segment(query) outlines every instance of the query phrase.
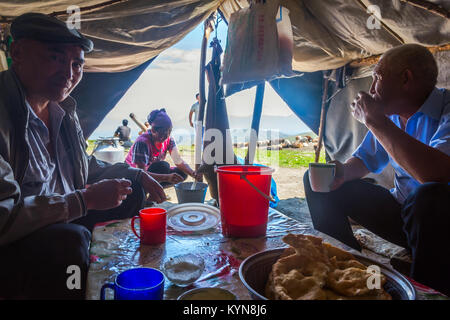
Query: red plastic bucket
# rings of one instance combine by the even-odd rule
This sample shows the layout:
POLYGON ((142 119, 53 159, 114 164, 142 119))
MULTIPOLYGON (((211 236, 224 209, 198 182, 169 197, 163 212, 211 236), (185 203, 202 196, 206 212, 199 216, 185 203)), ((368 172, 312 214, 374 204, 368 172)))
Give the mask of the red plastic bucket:
POLYGON ((264 236, 266 233, 268 217, 270 192, 271 180, 271 176, 274 170, 268 167, 255 166, 251 165, 238 165, 234 166, 224 166, 220 167, 216 170, 218 179, 218 188, 222 227, 222 232, 225 237, 255 237, 264 236))

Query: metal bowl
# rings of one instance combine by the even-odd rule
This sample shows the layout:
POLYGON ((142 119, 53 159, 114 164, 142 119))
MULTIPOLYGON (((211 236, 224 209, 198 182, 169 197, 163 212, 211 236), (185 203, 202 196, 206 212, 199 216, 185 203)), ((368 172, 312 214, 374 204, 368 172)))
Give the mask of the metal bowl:
POLYGON ((202 258, 196 255, 192 254, 183 254, 175 257, 171 257, 164 262, 163 267, 163 271, 167 278, 174 284, 181 287, 186 287, 193 283, 200 277, 203 272, 205 264, 202 258))
MULTIPOLYGON (((271 272, 273 264, 278 260, 282 253, 287 248, 278 248, 260 252, 250 256, 241 263, 239 270, 239 277, 247 289, 254 300, 269 300, 264 296, 265 292, 265 288, 270 271, 271 272)), ((398 272, 383 265, 369 258, 354 254, 355 258, 363 264, 367 266, 371 265, 375 265, 379 266, 381 273, 385 276, 387 280, 383 288, 391 295, 393 300, 416 300, 416 292, 414 286, 402 275, 398 272)))

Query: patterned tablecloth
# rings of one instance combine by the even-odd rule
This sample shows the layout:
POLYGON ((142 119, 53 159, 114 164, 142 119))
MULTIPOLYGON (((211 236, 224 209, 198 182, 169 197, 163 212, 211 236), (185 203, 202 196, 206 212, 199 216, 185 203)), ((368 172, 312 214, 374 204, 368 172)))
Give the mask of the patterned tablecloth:
MULTIPOLYGON (((131 232, 130 219, 109 222, 96 226, 93 233, 90 252, 91 256, 91 262, 87 282, 86 298, 91 300, 100 298, 100 287, 106 282, 113 282, 116 275, 125 270, 137 267, 149 267, 161 269, 164 261, 169 258, 180 254, 191 253, 199 255, 205 260, 205 270, 200 279, 190 286, 183 288, 174 285, 166 278, 164 299, 175 299, 186 291, 197 287, 220 287, 232 291, 240 301, 252 299, 247 290, 240 280, 238 273, 240 263, 249 256, 260 251, 286 246, 280 239, 288 233, 298 233, 315 235, 322 237, 325 241, 350 251, 354 251, 350 248, 330 237, 292 219, 271 208, 269 212, 269 220, 266 237, 241 239, 226 238, 222 236, 220 224, 214 228, 202 233, 176 231, 168 226, 166 244, 154 246, 141 245, 138 238, 131 232)), ((417 291, 417 298, 422 300, 437 299, 447 299, 445 296, 431 289, 412 281, 417 291)), ((365 252, 369 257, 389 266, 387 258, 365 252)))

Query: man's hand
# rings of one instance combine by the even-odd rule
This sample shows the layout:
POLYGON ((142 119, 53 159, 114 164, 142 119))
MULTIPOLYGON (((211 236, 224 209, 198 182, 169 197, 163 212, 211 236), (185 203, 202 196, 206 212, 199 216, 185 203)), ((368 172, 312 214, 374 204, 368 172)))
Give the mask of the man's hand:
POLYGON ((203 181, 203 173, 196 171, 194 171, 192 175, 192 176, 196 181, 201 182, 203 181))
POLYGON ((152 177, 145 171, 142 171, 141 175, 140 176, 140 182, 145 191, 145 192, 150 194, 150 199, 158 203, 162 203, 162 202, 166 201, 166 196, 163 187, 152 177))
POLYGON ((381 119, 385 118, 383 110, 383 106, 374 99, 366 92, 359 92, 357 96, 351 104, 350 106, 353 117, 358 121, 366 125, 370 123, 376 123, 381 119))
POLYGON ((86 207, 87 210, 105 210, 109 209, 114 208, 122 204, 122 201, 126 199, 128 194, 132 194, 131 181, 126 179, 105 179, 90 185, 85 189, 80 192, 82 192, 86 207))
POLYGON ((336 160, 328 162, 329 163, 333 163, 336 165, 335 178, 333 182, 330 187, 330 190, 333 191, 339 188, 342 184, 346 182, 345 179, 345 168, 344 164, 337 160, 336 160))
POLYGON ((336 166, 335 178, 333 182, 330 187, 330 190, 333 191, 341 187, 345 183, 352 180, 360 179, 365 176, 369 173, 369 171, 363 162, 363 161, 356 157, 351 157, 344 163, 337 160, 331 161, 328 163, 334 163, 336 166))
POLYGON ((176 173, 166 174, 166 181, 172 184, 175 184, 183 181, 184 180, 182 176, 181 176, 176 173))

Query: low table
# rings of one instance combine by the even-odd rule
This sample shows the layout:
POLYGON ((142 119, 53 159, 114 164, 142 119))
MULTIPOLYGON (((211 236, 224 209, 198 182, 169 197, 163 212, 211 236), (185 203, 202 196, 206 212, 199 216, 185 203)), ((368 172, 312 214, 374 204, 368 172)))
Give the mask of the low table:
MULTIPOLYGON (((184 292, 194 288, 205 287, 218 287, 226 289, 234 293, 239 300, 250 300, 251 298, 247 290, 240 280, 238 273, 240 263, 249 256, 260 251, 286 246, 280 238, 289 233, 299 233, 319 236, 325 241, 349 251, 356 253, 356 251, 336 240, 278 212, 270 207, 269 214, 269 220, 266 237, 256 238, 226 238, 222 236, 220 224, 214 228, 204 232, 183 232, 177 231, 168 226, 166 243, 154 246, 141 245, 138 238, 134 235, 130 227, 131 219, 107 222, 96 226, 93 232, 90 253, 91 262, 87 280, 86 298, 90 300, 100 299, 100 289, 105 282, 113 282, 117 274, 128 269, 138 267, 149 267, 161 269, 164 259, 178 255, 189 253, 200 255, 205 261, 205 270, 200 279, 190 286, 183 288, 173 285, 166 277, 164 300, 176 299, 184 292)), ((447 297, 427 287, 411 281, 417 290, 417 299, 423 300, 438 299, 447 299, 447 297)), ((368 252, 362 252, 372 258, 390 267, 388 259, 368 252)))

